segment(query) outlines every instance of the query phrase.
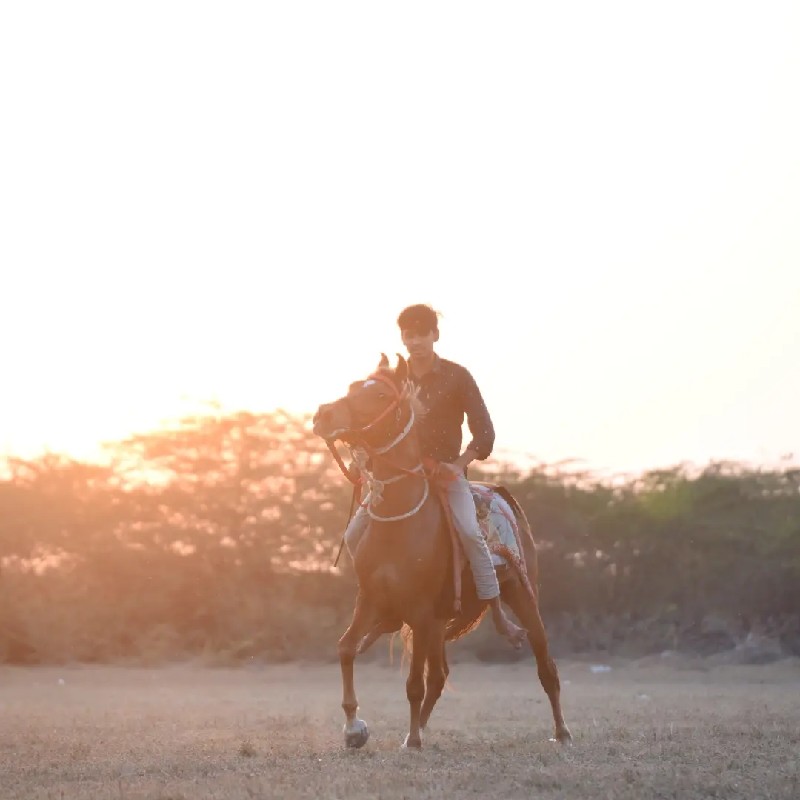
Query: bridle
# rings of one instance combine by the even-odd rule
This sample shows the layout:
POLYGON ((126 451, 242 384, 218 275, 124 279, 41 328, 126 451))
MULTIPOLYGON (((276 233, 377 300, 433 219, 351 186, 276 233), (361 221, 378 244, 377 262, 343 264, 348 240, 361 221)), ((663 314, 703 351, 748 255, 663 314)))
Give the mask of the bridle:
POLYGON ((335 447, 335 440, 348 433, 348 440, 354 439, 355 443, 351 450, 354 454, 354 461, 358 464, 362 472, 369 474, 365 468, 365 460, 356 455, 355 450, 360 449, 375 461, 380 460, 399 473, 393 477, 380 481, 370 475, 367 481, 370 487, 371 495, 367 511, 373 520, 385 522, 399 521, 414 516, 422 507, 428 498, 430 491, 429 482, 422 462, 410 469, 395 464, 386 455, 404 440, 409 434, 415 422, 414 408, 409 406, 409 419, 402 429, 389 444, 376 447, 365 441, 362 434, 373 429, 390 414, 396 410, 399 423, 403 393, 392 379, 380 373, 373 373, 366 379, 381 382, 392 390, 393 400, 370 422, 359 428, 352 428, 341 432, 333 439, 325 439, 326 443, 336 462, 347 479, 356 486, 366 482, 361 478, 356 478, 344 464, 335 447), (423 498, 409 511, 398 515, 385 517, 376 514, 372 506, 381 503, 383 487, 400 481, 410 476, 422 477, 424 484, 423 498))

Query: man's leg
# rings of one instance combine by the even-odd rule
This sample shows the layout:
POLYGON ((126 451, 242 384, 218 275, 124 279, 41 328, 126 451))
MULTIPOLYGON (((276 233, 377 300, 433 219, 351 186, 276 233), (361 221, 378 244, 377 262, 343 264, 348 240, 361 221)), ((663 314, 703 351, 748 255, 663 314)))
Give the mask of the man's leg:
POLYGON ((369 525, 370 519, 367 508, 367 504, 369 500, 369 493, 361 505, 359 504, 355 513, 348 524, 347 528, 344 535, 345 543, 352 559, 354 559, 357 547, 369 525))
POLYGON ((474 578, 478 597, 489 602, 495 626, 499 633, 507 637, 515 647, 520 647, 526 636, 525 631, 514 624, 506 615, 500 602, 500 591, 490 551, 478 525, 476 510, 469 483, 465 477, 457 476, 455 480, 449 482, 447 495, 450 505, 454 522, 471 567, 474 578))

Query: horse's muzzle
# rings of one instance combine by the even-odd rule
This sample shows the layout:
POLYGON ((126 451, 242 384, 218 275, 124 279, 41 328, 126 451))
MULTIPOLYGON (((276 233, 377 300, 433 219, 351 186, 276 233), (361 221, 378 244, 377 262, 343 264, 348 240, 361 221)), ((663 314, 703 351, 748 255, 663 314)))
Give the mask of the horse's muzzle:
POLYGON ((343 420, 337 420, 336 410, 334 404, 327 404, 319 407, 312 419, 312 429, 314 434, 322 438, 327 440, 336 438, 342 434, 347 432, 349 426, 342 424, 343 420))

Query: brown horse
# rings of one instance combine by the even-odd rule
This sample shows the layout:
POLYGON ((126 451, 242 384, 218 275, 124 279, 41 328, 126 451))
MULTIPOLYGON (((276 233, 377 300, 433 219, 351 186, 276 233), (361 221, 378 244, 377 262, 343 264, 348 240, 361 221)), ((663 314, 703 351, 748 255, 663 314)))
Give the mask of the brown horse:
MULTIPOLYGON (((338 645, 342 675, 345 743, 350 747, 362 747, 369 735, 366 723, 357 717, 358 703, 354 686, 354 659, 382 633, 408 626, 413 644, 406 689, 410 708, 410 727, 404 746, 421 747, 421 734, 443 689, 449 671, 444 644, 474 629, 486 610, 486 601, 479 601, 466 571, 462 609, 454 612, 453 550, 447 516, 429 473, 425 470, 414 424, 417 405, 409 388, 407 363, 400 355, 393 371, 384 355, 377 371, 366 380, 352 383, 347 395, 318 409, 313 421, 313 432, 330 443, 339 440, 369 453, 373 492, 370 508, 371 524, 353 557, 359 587, 352 621, 338 645)), ((556 741, 570 744, 571 736, 561 712, 559 674, 550 654, 535 592, 528 591, 511 570, 499 575, 502 599, 509 605, 524 627, 536 658, 540 680, 552 706, 556 741)), ((534 542, 519 505, 504 491, 518 518, 530 585, 536 587, 536 558, 534 542)))

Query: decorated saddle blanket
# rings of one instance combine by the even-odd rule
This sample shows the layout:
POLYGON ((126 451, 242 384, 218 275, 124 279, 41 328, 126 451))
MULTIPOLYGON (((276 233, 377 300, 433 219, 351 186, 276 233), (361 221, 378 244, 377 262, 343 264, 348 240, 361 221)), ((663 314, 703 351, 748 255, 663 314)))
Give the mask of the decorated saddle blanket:
POLYGON ((517 521, 511 506, 499 493, 484 485, 471 483, 470 486, 475 504, 479 525, 489 547, 495 566, 511 566, 521 561, 521 546, 517 521))

